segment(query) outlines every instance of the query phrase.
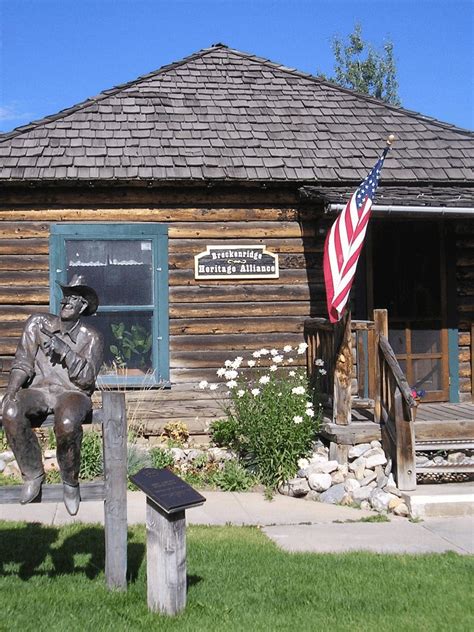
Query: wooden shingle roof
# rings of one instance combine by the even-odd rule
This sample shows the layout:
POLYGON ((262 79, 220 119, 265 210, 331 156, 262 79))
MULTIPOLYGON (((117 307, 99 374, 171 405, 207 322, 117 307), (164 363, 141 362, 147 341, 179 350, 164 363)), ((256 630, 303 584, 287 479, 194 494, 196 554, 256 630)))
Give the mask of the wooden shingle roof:
POLYGON ((287 67, 219 45, 215 45, 126 84, 104 91, 97 96, 61 112, 17 129, 0 137, 0 180, 4 182, 46 181, 160 181, 279 182, 336 185, 340 183, 359 182, 373 165, 389 133, 396 134, 397 142, 385 164, 382 181, 386 184, 410 185, 424 183, 448 186, 472 186, 474 179, 474 133, 354 92, 287 67))

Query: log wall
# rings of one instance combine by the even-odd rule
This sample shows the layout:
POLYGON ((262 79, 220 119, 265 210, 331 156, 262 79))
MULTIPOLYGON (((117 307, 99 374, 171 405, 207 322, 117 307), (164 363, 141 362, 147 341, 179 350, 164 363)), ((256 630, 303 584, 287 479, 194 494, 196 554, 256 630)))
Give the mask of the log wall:
POLYGON ((0 336, 1 360, 0 385, 4 388, 23 323, 29 314, 49 310, 49 262, 48 241, 51 224, 59 222, 167 222, 169 229, 169 281, 170 367, 171 389, 131 393, 128 397, 136 422, 142 417, 145 433, 157 434, 168 421, 184 421, 193 434, 203 435, 209 421, 223 413, 214 395, 196 388, 200 380, 216 381, 216 371, 226 360, 241 355, 249 357, 253 351, 263 346, 281 348, 286 344, 297 344, 303 341, 303 323, 306 317, 325 314, 322 269, 322 239, 318 234, 315 210, 302 213, 293 205, 278 203, 257 208, 249 205, 124 208, 7 208, 0 211, 0 336), (195 281, 194 276, 194 256, 205 250, 208 244, 265 244, 268 250, 279 255, 280 278, 276 279, 195 281))
POLYGON ((459 327, 459 363, 460 397, 461 402, 474 400, 473 350, 474 344, 472 337, 472 323, 474 323, 474 223, 471 219, 464 222, 458 221, 455 226, 456 242, 456 286, 458 301, 459 327))

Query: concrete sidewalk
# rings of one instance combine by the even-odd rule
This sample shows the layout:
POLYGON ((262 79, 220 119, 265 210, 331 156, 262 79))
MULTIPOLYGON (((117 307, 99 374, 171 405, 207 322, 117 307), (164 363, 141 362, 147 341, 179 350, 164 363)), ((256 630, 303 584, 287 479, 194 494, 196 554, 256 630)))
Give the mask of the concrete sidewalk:
MULTIPOLYGON (((187 510, 186 515, 188 524, 213 525, 257 525, 279 546, 287 551, 328 552, 342 552, 360 550, 384 553, 423 553, 453 551, 462 554, 474 554, 474 519, 470 516, 442 518, 428 518, 421 522, 414 523, 404 518, 389 516, 390 522, 380 523, 359 522, 362 518, 372 516, 374 512, 276 495, 273 500, 267 501, 261 493, 241 493, 205 491, 206 502, 203 506, 187 510)), ((103 501, 82 502, 78 516, 70 517, 62 503, 47 503, 26 505, 8 504, 0 505, 0 520, 36 522, 56 526, 78 522, 89 523, 103 523, 103 501)), ((127 499, 128 523, 133 524, 145 522, 145 495, 141 492, 128 492, 127 499)))

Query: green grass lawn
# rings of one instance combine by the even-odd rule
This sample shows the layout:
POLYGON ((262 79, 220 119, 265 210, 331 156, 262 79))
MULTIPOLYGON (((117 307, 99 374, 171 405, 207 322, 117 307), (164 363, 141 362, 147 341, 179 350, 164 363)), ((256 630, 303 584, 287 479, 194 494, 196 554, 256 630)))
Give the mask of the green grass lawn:
POLYGON ((144 631, 186 630, 191 632, 239 630, 248 632, 349 630, 353 632, 379 630, 458 631, 474 629, 472 598, 473 558, 452 553, 414 556, 360 553, 338 554, 292 554, 281 551, 256 528, 222 527, 188 527, 188 603, 185 613, 173 619, 149 613, 146 604, 145 528, 131 528, 129 534, 129 585, 127 593, 112 593, 105 589, 103 529, 95 525, 74 525, 59 529, 33 524, 2 522, 0 526, 0 630, 9 632, 144 631))

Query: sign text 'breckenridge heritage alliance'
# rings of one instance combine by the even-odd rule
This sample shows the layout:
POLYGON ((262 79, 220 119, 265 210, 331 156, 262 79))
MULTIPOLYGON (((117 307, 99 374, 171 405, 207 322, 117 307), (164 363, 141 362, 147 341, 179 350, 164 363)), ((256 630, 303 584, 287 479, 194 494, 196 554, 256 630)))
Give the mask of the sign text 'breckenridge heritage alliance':
POLYGON ((195 256, 195 279, 224 279, 228 278, 237 279, 279 278, 278 256, 267 251, 264 245, 232 245, 220 246, 208 245, 205 251, 195 256))

